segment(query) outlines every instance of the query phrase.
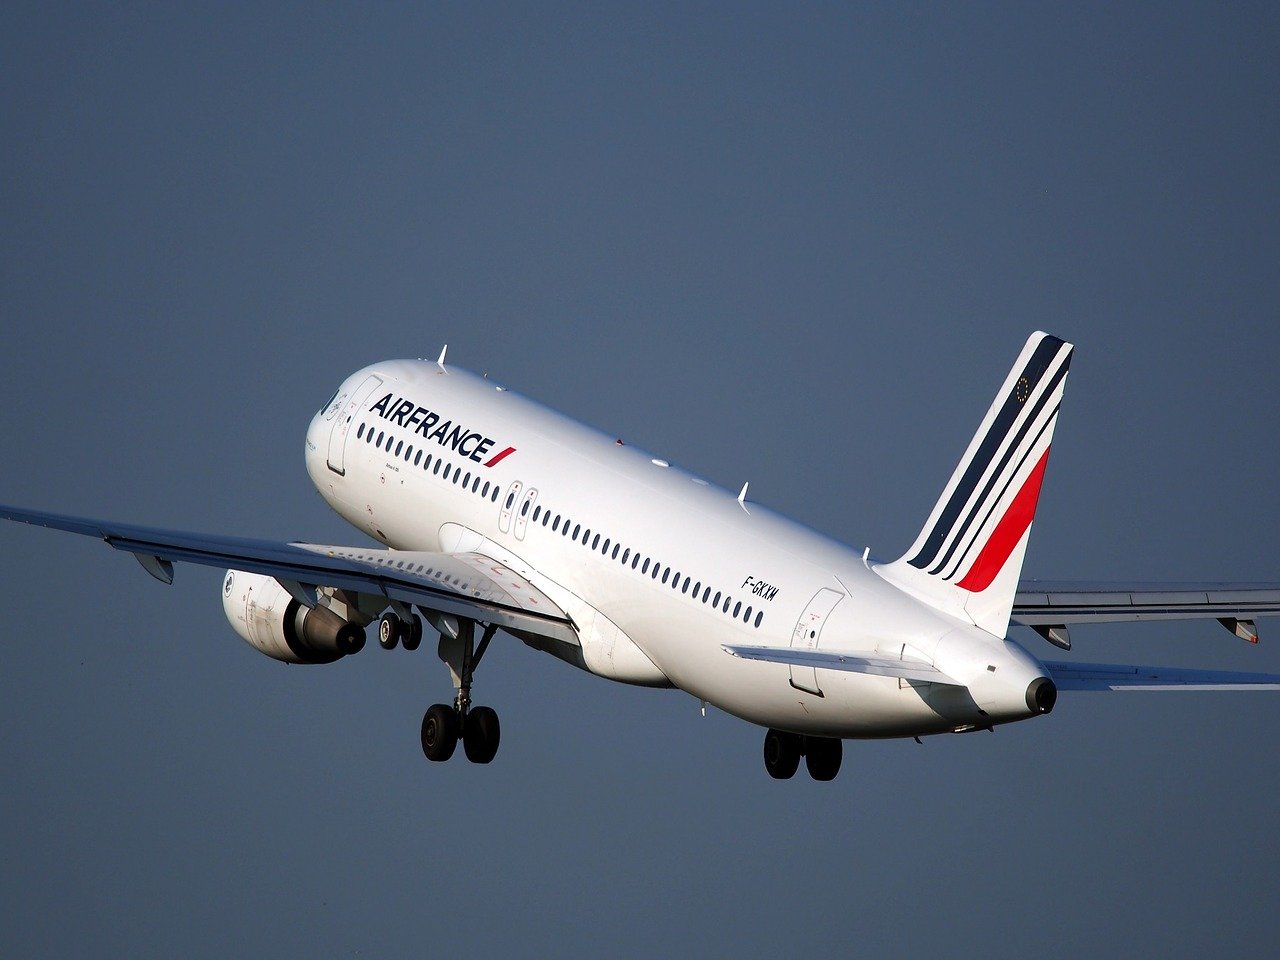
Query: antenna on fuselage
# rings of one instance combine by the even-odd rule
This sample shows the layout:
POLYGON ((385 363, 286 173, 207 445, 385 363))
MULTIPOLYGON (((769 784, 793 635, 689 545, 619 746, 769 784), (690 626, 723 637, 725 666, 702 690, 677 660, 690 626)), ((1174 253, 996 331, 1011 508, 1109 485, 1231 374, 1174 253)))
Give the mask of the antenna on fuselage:
POLYGON ((437 361, 438 366, 443 370, 445 366, 445 359, 448 345, 446 343, 442 348, 442 349, 437 361))

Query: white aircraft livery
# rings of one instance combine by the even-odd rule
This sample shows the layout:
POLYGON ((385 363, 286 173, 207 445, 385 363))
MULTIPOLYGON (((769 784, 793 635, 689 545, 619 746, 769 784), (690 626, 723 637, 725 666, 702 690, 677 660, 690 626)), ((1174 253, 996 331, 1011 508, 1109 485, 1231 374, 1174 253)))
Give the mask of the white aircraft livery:
POLYGON ((1070 623, 1215 618, 1242 639, 1257 642, 1256 617, 1280 614, 1280 584, 1092 584, 1019 581, 1068 373, 1073 346, 1040 332, 1026 343, 915 541, 900 558, 886 563, 829 538, 736 495, 482 378, 438 361, 398 360, 374 364, 349 376, 309 424, 305 463, 314 486, 337 513, 381 546, 345 546, 261 541, 171 531, 0 506, 4 518, 96 537, 135 556, 150 574, 168 584, 178 561, 228 568, 222 582, 223 607, 235 632, 268 657, 291 664, 326 664, 361 651, 371 622, 382 647, 417 649, 429 624, 452 681, 454 700, 427 708, 421 727, 422 750, 431 761, 449 760, 461 740, 467 759, 487 764, 497 752, 501 731, 495 710, 471 704, 474 676, 498 630, 599 677, 644 686, 673 687, 763 728, 765 769, 775 778, 791 778, 803 760, 812 778, 830 781, 840 769, 843 739, 909 737, 975 731, 1050 713, 1061 690, 1280 689, 1280 676, 1041 659, 1006 635, 1012 622, 1032 627, 1048 644, 1070 650, 1070 623))

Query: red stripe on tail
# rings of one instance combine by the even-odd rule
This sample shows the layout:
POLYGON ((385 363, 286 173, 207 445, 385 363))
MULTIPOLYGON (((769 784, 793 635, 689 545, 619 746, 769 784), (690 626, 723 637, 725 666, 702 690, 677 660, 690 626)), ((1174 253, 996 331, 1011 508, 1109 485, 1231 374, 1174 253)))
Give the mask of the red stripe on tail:
POLYGON ((1029 527, 1034 517, 1049 452, 1048 447, 1001 519, 969 571, 957 586, 968 591, 981 592, 990 586, 1029 527))

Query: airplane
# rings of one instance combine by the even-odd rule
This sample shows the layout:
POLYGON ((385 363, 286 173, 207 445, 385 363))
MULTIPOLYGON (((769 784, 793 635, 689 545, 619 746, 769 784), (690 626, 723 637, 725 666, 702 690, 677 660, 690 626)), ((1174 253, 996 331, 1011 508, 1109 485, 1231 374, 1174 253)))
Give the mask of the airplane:
POLYGON ((1130 689, 1278 690, 1280 675, 1043 660, 1007 635, 1011 624, 1027 625, 1049 643, 1068 651, 1072 623, 1215 618, 1240 638, 1257 643, 1256 618, 1280 614, 1280 583, 1098 584, 1020 580, 1074 346, 1040 331, 1028 339, 911 547, 892 562, 876 559, 748 500, 746 485, 736 494, 488 380, 438 360, 396 360, 369 365, 347 377, 313 418, 306 432, 305 463, 312 482, 331 509, 380 546, 287 543, 174 531, 0 506, 2 518, 94 537, 133 555, 153 578, 171 584, 178 561, 223 568, 223 609, 234 630, 258 651, 286 664, 328 664, 361 651, 373 622, 381 648, 418 649, 429 625, 453 686, 453 701, 429 706, 421 722, 421 746, 428 761, 448 761, 460 742, 468 761, 492 762, 502 737, 497 712, 471 702, 476 672, 499 631, 599 677, 634 685, 677 689, 766 730, 762 754, 770 777, 790 779, 803 763, 814 780, 832 781, 840 770, 844 739, 903 738, 978 731, 1051 713, 1059 692, 1130 689))

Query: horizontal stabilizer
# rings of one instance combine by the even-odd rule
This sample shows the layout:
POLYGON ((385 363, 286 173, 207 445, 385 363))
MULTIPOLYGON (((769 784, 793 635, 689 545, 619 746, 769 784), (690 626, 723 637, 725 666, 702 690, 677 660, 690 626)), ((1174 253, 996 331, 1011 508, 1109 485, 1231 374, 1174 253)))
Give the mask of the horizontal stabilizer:
POLYGON ((1102 664, 1063 662, 1044 662, 1045 667, 1059 690, 1223 690, 1227 691, 1254 690, 1280 690, 1280 675, 1216 671, 1118 664, 1102 664))
POLYGON ((900 678, 904 679, 960 686, 954 679, 922 660, 891 658, 868 652, 832 652, 784 647, 772 647, 748 645, 721 645, 727 653, 743 659, 900 678))

